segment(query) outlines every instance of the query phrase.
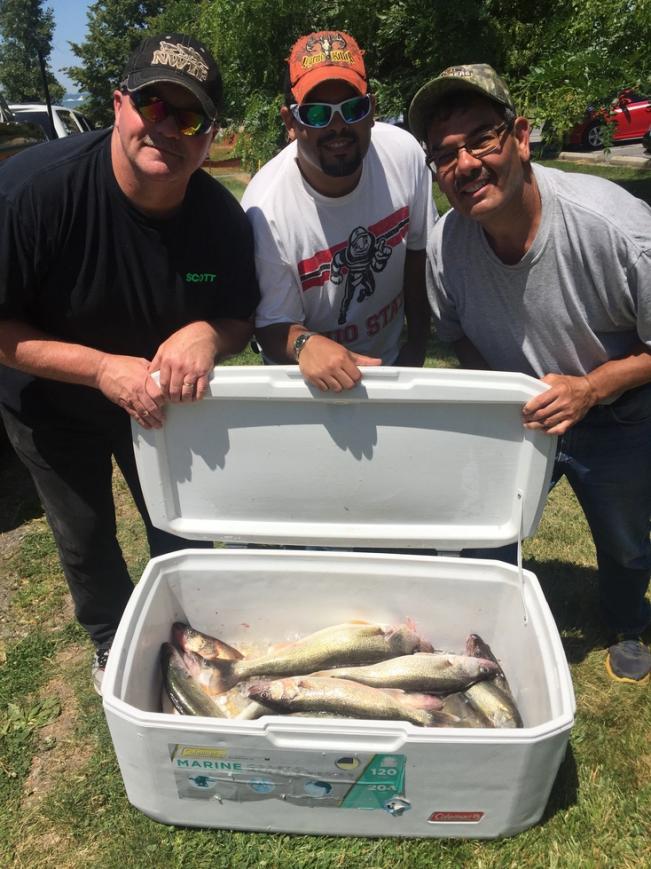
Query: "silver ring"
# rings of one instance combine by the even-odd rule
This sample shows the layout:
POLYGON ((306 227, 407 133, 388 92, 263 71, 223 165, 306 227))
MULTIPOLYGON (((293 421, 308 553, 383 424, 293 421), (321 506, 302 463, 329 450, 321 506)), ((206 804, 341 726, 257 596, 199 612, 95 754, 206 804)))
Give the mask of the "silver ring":
POLYGON ((184 387, 194 388, 196 381, 184 381, 183 384, 184 387))
POLYGON ((143 410, 141 414, 144 418, 145 417, 149 415, 149 412, 146 410, 143 410))

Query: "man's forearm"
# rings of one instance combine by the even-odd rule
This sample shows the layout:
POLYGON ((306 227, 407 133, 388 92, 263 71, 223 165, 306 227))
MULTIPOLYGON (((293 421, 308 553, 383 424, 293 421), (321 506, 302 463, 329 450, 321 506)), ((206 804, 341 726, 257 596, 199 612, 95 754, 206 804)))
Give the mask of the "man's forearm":
POLYGON ((595 403, 601 403, 615 395, 640 385, 651 382, 651 353, 641 342, 632 353, 625 357, 611 360, 597 367, 587 374, 586 378, 594 394, 595 403))
POLYGON ((256 329, 256 337, 266 358, 277 364, 295 364, 297 360, 294 351, 294 343, 300 334, 310 331, 304 324, 280 323, 256 329))
POLYGON ((105 361, 107 354, 86 346, 63 341, 47 334, 22 321, 12 320, 0 320, 0 362, 5 365, 38 376, 70 383, 96 387, 101 369, 105 361))
POLYGON ((408 250, 405 263, 403 288, 407 341, 398 358, 398 364, 406 364, 418 366, 423 365, 431 332, 431 313, 426 291, 425 278, 425 264, 426 258, 424 250, 408 250))
POLYGON ((219 362, 244 350, 253 335, 253 326, 251 321, 246 320, 222 319, 213 320, 208 323, 213 329, 215 334, 216 350, 215 361, 219 362))
POLYGON ((490 367, 472 342, 466 336, 452 343, 452 347, 459 361, 461 367, 465 369, 482 370, 489 370, 490 367))

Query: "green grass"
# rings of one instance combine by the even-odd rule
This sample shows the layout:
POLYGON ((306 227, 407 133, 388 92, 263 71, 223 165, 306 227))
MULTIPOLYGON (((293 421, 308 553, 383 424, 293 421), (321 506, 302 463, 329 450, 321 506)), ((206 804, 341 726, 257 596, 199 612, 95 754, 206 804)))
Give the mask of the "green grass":
POLYGON ((595 164, 579 163, 569 163, 565 161, 540 161, 542 164, 563 170, 595 175, 608 179, 620 185, 633 195, 651 204, 651 172, 647 169, 638 169, 620 166, 603 166, 595 164))
MULTIPOLYGON (((603 669, 605 636, 597 616, 594 548, 584 519, 568 486, 563 482, 550 494, 537 535, 524 544, 525 562, 538 576, 558 625, 570 665, 577 699, 577 713, 566 759, 560 769, 542 822, 513 838, 495 841, 366 839, 263 834, 167 827, 147 818, 128 803, 100 703, 89 683, 90 644, 74 621, 47 526, 31 495, 12 475, 15 498, 3 517, 17 538, 0 562, 0 726, 0 867, 77 867, 87 869, 210 867, 216 869, 332 869, 336 867, 404 869, 476 867, 480 869, 567 869, 636 869, 651 866, 651 706, 649 691, 610 684, 603 669)), ((119 474, 115 482, 119 537, 134 580, 148 561, 143 529, 119 474)), ((436 340, 432 339, 427 365, 453 364, 436 340)), ((232 362, 247 365, 259 360, 250 350, 232 362)), ((9 456, 0 454, 0 472, 5 480, 9 456)), ((634 174, 622 181, 645 181, 634 174)))

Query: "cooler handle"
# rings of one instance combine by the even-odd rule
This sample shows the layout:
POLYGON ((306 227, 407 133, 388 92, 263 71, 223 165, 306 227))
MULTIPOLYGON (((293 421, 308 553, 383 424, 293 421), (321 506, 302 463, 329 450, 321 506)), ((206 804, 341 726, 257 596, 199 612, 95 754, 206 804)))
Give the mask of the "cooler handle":
POLYGON ((407 722, 389 727, 380 726, 364 732, 364 722, 359 721, 360 727, 354 730, 348 727, 337 732, 332 729, 332 721, 327 731, 311 727, 299 729, 295 726, 270 723, 265 728, 265 734, 270 743, 276 748, 301 750, 306 749, 323 751, 340 750, 349 753, 353 751, 375 753, 395 753, 401 750, 408 739, 410 731, 415 726, 407 722))

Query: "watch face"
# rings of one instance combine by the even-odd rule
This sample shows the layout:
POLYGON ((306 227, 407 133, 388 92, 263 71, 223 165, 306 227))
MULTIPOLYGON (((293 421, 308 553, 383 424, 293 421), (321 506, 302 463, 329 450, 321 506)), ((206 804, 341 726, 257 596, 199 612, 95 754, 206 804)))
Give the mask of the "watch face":
POLYGON ((308 340, 312 337, 314 333, 303 333, 294 341, 294 352, 297 359, 303 347, 308 340))

